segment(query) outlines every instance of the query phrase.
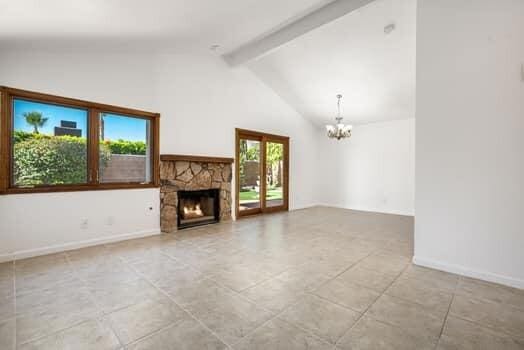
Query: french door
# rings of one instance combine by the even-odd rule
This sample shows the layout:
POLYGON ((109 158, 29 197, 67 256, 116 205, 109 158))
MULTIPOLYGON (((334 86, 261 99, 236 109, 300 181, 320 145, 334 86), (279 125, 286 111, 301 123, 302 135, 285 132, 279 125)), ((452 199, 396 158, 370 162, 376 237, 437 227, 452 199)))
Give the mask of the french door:
POLYGON ((274 135, 242 129, 236 129, 236 211, 237 217, 263 213, 288 210, 289 194, 289 137, 274 135))

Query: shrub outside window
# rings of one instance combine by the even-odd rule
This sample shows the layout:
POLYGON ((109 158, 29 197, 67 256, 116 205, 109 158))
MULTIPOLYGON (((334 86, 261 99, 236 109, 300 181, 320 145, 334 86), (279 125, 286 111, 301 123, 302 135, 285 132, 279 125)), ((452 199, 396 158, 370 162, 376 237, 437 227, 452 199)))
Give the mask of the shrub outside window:
POLYGON ((9 88, 0 86, 0 193, 15 193, 153 187, 159 186, 159 152, 158 141, 159 115, 154 113, 9 88))

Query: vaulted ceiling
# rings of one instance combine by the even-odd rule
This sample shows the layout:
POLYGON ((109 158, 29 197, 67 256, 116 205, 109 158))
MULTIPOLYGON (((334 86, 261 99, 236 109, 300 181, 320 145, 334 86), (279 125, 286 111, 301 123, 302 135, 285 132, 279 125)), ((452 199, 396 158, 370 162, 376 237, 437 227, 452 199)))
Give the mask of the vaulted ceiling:
POLYGON ((391 120, 413 118, 415 114, 416 14, 416 0, 377 0, 357 10, 307 33, 247 64, 261 79, 304 116, 318 124, 333 122, 336 112, 336 94, 342 94, 342 114, 346 123, 359 124, 391 120), (385 33, 385 27, 394 23, 395 28, 390 34, 385 33))
POLYGON ((301 114, 316 124, 332 123, 336 112, 336 94, 343 94, 342 112, 346 122, 357 124, 414 117, 415 91, 415 62, 416 0, 226 0, 222 1, 210 0, 98 0, 82 1, 60 0, 0 0, 0 52, 18 47, 51 50, 95 50, 106 51, 131 50, 146 53, 153 51, 193 52, 197 51, 210 53, 209 47, 219 43, 220 49, 212 54, 226 54, 248 44, 263 40, 268 33, 272 33, 319 9, 336 3, 360 7, 355 11, 335 13, 336 19, 300 34, 275 48, 243 64, 301 114), (384 33, 384 26, 395 23, 395 30, 388 34, 384 33))

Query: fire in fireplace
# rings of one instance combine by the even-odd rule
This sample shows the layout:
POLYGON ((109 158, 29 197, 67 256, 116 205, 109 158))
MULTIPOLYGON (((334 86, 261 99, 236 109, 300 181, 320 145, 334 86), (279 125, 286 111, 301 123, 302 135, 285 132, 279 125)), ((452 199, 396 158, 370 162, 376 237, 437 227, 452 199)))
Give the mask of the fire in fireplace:
POLYGON ((219 222, 219 193, 218 189, 208 189, 210 190, 186 191, 178 191, 178 227, 179 229, 196 226, 219 222))

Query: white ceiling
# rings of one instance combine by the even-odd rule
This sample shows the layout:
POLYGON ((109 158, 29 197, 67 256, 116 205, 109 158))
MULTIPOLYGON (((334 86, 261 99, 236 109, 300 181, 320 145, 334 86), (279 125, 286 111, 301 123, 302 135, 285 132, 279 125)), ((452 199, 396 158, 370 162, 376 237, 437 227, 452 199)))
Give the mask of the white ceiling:
MULTIPOLYGON (((263 81, 301 114, 318 124, 332 122, 336 112, 336 94, 343 93, 342 110, 346 122, 357 124, 414 117, 415 101, 415 48, 416 0, 377 0, 372 3, 309 32, 252 62, 248 66, 263 81), (397 29, 388 35, 384 35, 384 26, 394 21, 397 29)), ((217 44, 221 46, 218 53, 226 53, 250 42, 255 42, 271 32, 331 2, 332 0, 132 0, 86 0, 82 1, 62 0, 0 0, 0 50, 18 47, 54 50, 92 49, 143 51, 208 51, 211 45, 217 44)))
POLYGON ((249 64, 250 68, 267 84, 299 112, 317 124, 333 123, 336 112, 336 94, 342 93, 342 114, 346 123, 359 124, 381 121, 414 118, 415 114, 416 24, 416 0, 377 0, 369 5, 318 28, 292 41, 249 64), (391 23, 396 23, 396 29, 387 36, 384 32, 384 27, 391 23))
POLYGON ((223 51, 231 50, 273 29, 284 22, 297 18, 312 10, 329 2, 328 0, 144 0, 0 0, 0 44, 4 47, 25 46, 55 49, 60 48, 85 48, 90 49, 94 46, 114 50, 131 48, 135 50, 207 50, 212 44, 220 44, 223 51))

